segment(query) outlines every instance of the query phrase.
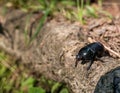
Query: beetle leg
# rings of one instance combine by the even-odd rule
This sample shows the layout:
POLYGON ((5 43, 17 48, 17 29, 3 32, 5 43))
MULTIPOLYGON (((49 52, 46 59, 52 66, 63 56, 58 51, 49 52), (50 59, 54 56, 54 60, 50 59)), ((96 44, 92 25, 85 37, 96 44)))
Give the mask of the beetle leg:
POLYGON ((96 57, 96 60, 98 60, 102 62, 105 62, 100 58, 96 57))
POLYGON ((81 64, 85 64, 87 62, 84 60, 82 60, 81 64))
POLYGON ((87 68, 88 71, 92 65, 94 61, 95 60, 91 60, 91 61, 88 67, 87 68))
POLYGON ((76 68, 77 66, 79 61, 77 60, 76 59, 75 66, 76 68))
POLYGON ((89 70, 93 63, 95 59, 95 55, 91 60, 89 66, 88 65, 87 70, 89 70))

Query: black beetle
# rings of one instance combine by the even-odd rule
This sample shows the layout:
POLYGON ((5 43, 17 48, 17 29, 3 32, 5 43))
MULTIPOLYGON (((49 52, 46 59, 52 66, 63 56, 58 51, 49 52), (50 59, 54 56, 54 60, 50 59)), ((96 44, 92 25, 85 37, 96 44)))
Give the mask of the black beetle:
POLYGON ((95 43, 91 43, 84 47, 80 49, 79 53, 76 55, 76 61, 75 66, 76 68, 78 63, 81 59, 82 60, 81 64, 86 64, 84 63, 90 62, 89 67, 88 65, 87 70, 89 70, 95 60, 100 58, 106 54, 104 53, 106 53, 110 54, 107 52, 106 51, 103 45, 99 42, 93 42, 95 43))

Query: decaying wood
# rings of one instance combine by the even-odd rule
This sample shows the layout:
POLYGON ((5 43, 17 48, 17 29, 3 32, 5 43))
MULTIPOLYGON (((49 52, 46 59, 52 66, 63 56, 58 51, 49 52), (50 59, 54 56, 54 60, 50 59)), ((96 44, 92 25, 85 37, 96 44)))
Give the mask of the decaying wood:
MULTIPOLYGON (((81 47, 82 47, 87 43, 87 36, 82 33, 89 29, 84 29, 77 23, 72 23, 68 21, 64 21, 64 20, 58 22, 55 20, 51 20, 50 22, 46 23, 41 31, 37 37, 29 47, 26 46, 24 41, 26 41, 24 37, 24 30, 22 29, 17 29, 19 38, 14 36, 13 40, 17 39, 16 38, 20 39, 13 43, 13 44, 17 45, 15 49, 16 49, 16 51, 20 53, 21 58, 21 62, 25 63, 31 70, 36 72, 37 73, 44 75, 49 78, 57 81, 66 83, 69 87, 71 89, 71 93, 93 93, 95 89, 95 87, 101 76, 108 72, 109 71, 119 66, 120 66, 120 61, 110 57, 103 57, 104 63, 97 61, 92 65, 91 69, 90 69, 87 73, 86 68, 88 64, 82 65, 79 63, 77 68, 75 68, 75 57, 81 47)), ((14 29, 16 26, 23 27, 25 24, 24 20, 25 22, 26 16, 25 18, 21 18, 20 22, 7 24, 6 29, 12 28, 11 35, 15 36, 14 35, 14 29), (20 24, 23 23, 22 25, 20 24)), ((9 46, 5 43, 5 47, 9 46)), ((14 52, 15 54, 18 55, 18 53, 14 52)), ((11 46, 9 47, 12 49, 11 46)))
POLYGON ((116 60, 110 57, 103 58, 103 60, 106 62, 102 63, 98 61, 97 61, 93 64, 91 69, 89 70, 91 71, 86 72, 86 68, 88 64, 82 65, 79 63, 77 68, 73 67, 75 66, 75 57, 79 50, 79 49, 85 45, 86 37, 81 33, 85 30, 80 29, 79 31, 80 27, 78 24, 74 23, 70 24, 72 23, 57 22, 53 20, 49 23, 46 24, 44 28, 40 33, 37 39, 37 45, 32 51, 27 53, 32 55, 24 58, 24 59, 29 58, 26 60, 30 60, 30 57, 34 68, 36 71, 37 72, 44 74, 45 76, 50 78, 61 82, 65 82, 71 88, 72 92, 73 93, 93 93, 96 85, 101 76, 112 69, 116 68, 116 67, 120 66, 120 63, 116 60))

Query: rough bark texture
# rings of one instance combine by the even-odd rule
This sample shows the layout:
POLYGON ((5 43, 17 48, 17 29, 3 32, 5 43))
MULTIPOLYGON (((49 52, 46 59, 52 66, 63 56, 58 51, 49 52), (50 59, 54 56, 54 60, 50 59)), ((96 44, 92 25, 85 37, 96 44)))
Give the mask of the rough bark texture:
MULTIPOLYGON (((86 31, 77 23, 72 23, 62 20, 64 21, 57 21, 53 20, 45 24, 45 25, 39 34, 30 47, 26 47, 25 44, 24 32, 23 29, 18 29, 25 25, 25 23, 26 15, 23 19, 23 16, 20 21, 12 21, 8 24, 4 24, 4 26, 9 32, 12 38, 11 40, 7 40, 8 39, 4 37, 4 41, 6 40, 6 42, 3 42, 3 38, 1 41, 4 46, 8 47, 7 46, 17 53, 19 52, 21 56, 21 61, 23 62, 34 71, 36 71, 36 73, 39 73, 44 75, 49 78, 54 79, 54 80, 66 83, 70 88, 72 93, 93 93, 95 89, 95 87, 101 76, 103 75, 112 69, 116 68, 116 67, 120 66, 120 61, 114 59, 110 57, 106 57, 102 59, 106 62, 102 63, 98 61, 95 61, 91 68, 87 73, 86 68, 88 64, 82 65, 79 63, 77 68, 75 68, 75 57, 81 47, 83 47, 87 41, 87 37, 81 32, 86 31), (9 28, 12 28, 12 32, 10 32, 9 28)), ((109 93, 107 92, 95 92, 98 93, 109 93)), ((99 87, 98 83, 98 87, 96 91, 97 91, 99 87)), ((111 93, 113 92, 108 92, 111 93)))
MULTIPOLYGON (((93 64, 91 69, 87 72, 86 70, 87 64, 83 65, 79 64, 77 68, 73 67, 75 66, 75 56, 79 50, 79 49, 85 45, 85 37, 82 33, 83 31, 79 25, 75 23, 68 23, 52 21, 51 22, 46 24, 44 28, 40 33, 40 34, 37 39, 38 45, 29 53, 27 54, 32 54, 32 55, 28 57, 32 57, 31 61, 33 64, 34 69, 38 72, 44 74, 45 76, 61 82, 65 82, 71 89, 73 93, 93 93, 96 85, 101 76, 112 69, 116 68, 116 67, 120 66, 120 63, 116 60, 112 58, 108 57, 102 59, 106 62, 102 63, 98 61, 93 64)), ((24 60, 25 59, 28 58, 28 61, 31 59, 25 56, 24 60)))

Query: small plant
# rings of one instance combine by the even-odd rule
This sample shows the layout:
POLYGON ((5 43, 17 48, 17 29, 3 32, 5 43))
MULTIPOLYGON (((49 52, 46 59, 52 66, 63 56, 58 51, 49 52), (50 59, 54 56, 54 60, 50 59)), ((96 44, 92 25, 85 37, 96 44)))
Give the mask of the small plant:
POLYGON ((77 11, 78 15, 77 19, 82 23, 83 23, 83 14, 84 4, 84 0, 80 0, 82 1, 80 3, 79 0, 77 0, 77 11), (79 4, 81 3, 81 8, 79 4))
POLYGON ((98 17, 97 12, 96 14, 97 10, 98 9, 96 9, 92 6, 90 4, 90 0, 86 0, 86 4, 84 1, 85 0, 76 0, 76 8, 68 10, 62 9, 62 11, 65 17, 69 19, 69 20, 73 20, 74 18, 74 21, 78 21, 83 24, 85 23, 84 17, 96 17, 94 18, 98 17))

